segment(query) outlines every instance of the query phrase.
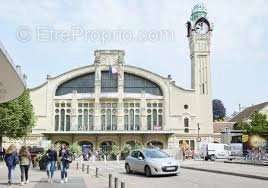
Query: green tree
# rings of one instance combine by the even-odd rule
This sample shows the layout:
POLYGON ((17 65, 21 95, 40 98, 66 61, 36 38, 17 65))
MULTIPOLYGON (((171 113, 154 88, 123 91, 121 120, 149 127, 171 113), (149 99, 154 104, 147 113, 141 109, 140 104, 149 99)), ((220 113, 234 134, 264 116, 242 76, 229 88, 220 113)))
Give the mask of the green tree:
POLYGON ((264 132, 268 132, 268 123, 267 116, 264 114, 257 112, 255 112, 250 116, 249 121, 242 121, 238 123, 235 127, 235 129, 239 130, 237 129, 243 130, 247 133, 252 134, 260 134, 264 132))
POLYGON ((14 100, 6 103, 0 104, 0 148, 2 145, 2 138, 5 136, 11 138, 22 138, 27 136, 27 135, 31 130, 35 123, 34 118, 33 108, 31 103, 29 94, 29 90, 26 90, 21 96, 14 100))
POLYGON ((70 150, 73 154, 76 153, 77 155, 81 155, 82 151, 82 147, 77 143, 74 143, 69 146, 70 150))
POLYGON ((116 159, 117 156, 121 153, 120 148, 118 145, 113 144, 110 152, 110 156, 112 159, 116 159))
POLYGON ((218 99, 214 99, 213 102, 213 120, 216 121, 223 120, 225 118, 226 114, 226 110, 222 101, 218 99))

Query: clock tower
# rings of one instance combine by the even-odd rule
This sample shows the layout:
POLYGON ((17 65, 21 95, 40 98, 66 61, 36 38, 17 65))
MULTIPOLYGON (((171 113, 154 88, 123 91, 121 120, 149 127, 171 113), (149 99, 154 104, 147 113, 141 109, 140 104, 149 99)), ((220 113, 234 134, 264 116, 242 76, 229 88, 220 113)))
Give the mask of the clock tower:
POLYGON ((198 4, 193 7, 190 19, 187 23, 187 35, 189 42, 190 51, 191 65, 191 88, 195 90, 198 95, 206 96, 211 97, 211 87, 210 64, 210 41, 211 37, 212 27, 210 23, 207 18, 207 11, 206 7, 202 4, 198 4))

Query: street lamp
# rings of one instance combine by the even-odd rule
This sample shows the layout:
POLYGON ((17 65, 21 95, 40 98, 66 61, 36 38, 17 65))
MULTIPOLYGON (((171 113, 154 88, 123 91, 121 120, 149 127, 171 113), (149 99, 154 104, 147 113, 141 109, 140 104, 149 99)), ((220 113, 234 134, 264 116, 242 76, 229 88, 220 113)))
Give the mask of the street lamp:
POLYGON ((198 136, 197 137, 197 142, 200 142, 201 140, 199 133, 200 129, 199 123, 197 123, 198 136))

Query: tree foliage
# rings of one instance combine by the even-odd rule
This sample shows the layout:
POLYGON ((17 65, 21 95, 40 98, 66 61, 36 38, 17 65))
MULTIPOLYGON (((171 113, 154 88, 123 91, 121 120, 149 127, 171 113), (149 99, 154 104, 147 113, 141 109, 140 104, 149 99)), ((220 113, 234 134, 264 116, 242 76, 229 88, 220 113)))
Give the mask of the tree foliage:
POLYGON ((76 153, 78 155, 82 154, 82 147, 76 142, 74 143, 69 146, 70 150, 73 154, 76 153))
POLYGON ((258 112, 254 112, 250 117, 248 121, 242 121, 238 123, 235 127, 235 129, 240 130, 242 130, 246 132, 246 133, 253 134, 260 134, 266 132, 268 132, 268 123, 267 116, 264 114, 258 112))
POLYGON ((214 99, 213 102, 213 119, 214 121, 219 120, 223 120, 226 115, 226 110, 222 101, 218 99, 214 99))
POLYGON ((4 136, 12 138, 20 138, 26 136, 31 130, 34 125, 34 117, 33 108, 30 99, 29 92, 27 89, 21 96, 14 100, 6 103, 0 104, 0 135, 1 139, 4 136))

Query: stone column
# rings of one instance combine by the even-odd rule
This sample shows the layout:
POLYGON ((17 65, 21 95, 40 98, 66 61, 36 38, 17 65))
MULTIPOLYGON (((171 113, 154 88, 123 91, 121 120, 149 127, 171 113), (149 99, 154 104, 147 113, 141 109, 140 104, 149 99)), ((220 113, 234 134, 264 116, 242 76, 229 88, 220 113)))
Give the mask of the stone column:
POLYGON ((101 119, 100 102, 99 97, 101 93, 101 66, 100 68, 99 64, 94 64, 96 65, 95 68, 95 101, 94 118, 94 130, 101 130, 101 119))
POLYGON ((141 112, 140 111, 141 115, 141 125, 140 130, 147 130, 147 115, 146 108, 147 106, 145 96, 145 92, 142 92, 141 97, 141 102, 140 106, 141 112))
POLYGON ((77 131, 78 129, 78 107, 77 92, 75 89, 72 94, 71 109, 71 131, 77 131))
POLYGON ((124 73, 123 64, 119 63, 117 68, 118 72, 118 103, 117 124, 117 129, 120 130, 124 130, 124 100, 123 102, 124 94, 124 73))

